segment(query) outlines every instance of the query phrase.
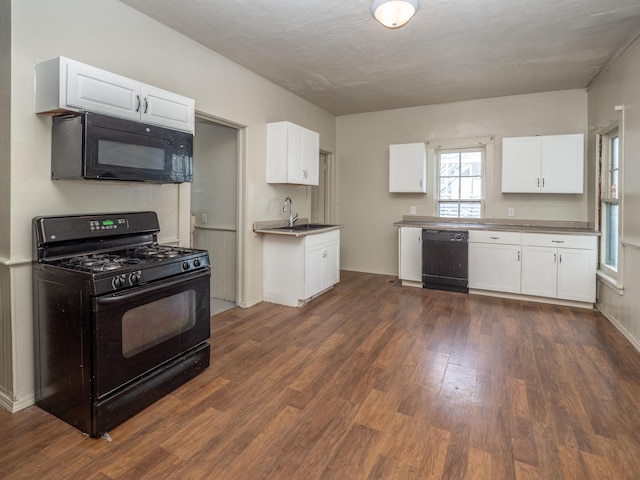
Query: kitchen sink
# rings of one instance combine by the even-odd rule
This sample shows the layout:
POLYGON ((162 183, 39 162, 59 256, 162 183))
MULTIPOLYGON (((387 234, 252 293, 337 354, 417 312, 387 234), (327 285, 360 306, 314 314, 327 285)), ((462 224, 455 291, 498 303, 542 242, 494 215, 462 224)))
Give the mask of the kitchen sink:
POLYGON ((288 226, 273 228, 273 230, 294 231, 309 231, 333 227, 336 225, 326 224, 309 223, 307 224, 302 224, 294 225, 291 227, 288 226))

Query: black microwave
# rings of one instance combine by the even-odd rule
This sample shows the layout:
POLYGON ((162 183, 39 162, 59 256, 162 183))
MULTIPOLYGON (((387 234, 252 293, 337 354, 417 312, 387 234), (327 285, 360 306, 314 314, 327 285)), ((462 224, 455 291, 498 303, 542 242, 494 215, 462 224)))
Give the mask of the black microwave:
POLYGON ((67 179, 74 178, 169 183, 192 182, 192 166, 193 138, 192 134, 143 123, 90 112, 80 112, 72 114, 54 117, 52 127, 52 150, 51 167, 53 179, 67 179))

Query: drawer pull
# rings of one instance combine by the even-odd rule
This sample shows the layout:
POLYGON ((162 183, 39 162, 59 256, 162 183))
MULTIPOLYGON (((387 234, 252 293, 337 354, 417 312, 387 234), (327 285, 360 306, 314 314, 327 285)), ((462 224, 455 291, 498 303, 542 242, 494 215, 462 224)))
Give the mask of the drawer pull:
POLYGON ((490 236, 489 238, 493 240, 498 240, 501 238, 499 237, 490 236))
POLYGON ((552 240, 552 243, 557 243, 561 244, 565 242, 561 240, 552 240))

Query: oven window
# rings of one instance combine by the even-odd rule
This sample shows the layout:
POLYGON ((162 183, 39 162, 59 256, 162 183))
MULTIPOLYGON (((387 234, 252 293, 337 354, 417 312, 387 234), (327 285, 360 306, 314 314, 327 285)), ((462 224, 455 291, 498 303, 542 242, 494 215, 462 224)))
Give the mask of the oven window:
POLYGON ((129 358, 183 332, 193 328, 196 322, 196 308, 195 301, 197 293, 193 290, 189 290, 128 310, 122 317, 122 353, 124 357, 129 358))
POLYGON ((106 140, 98 140, 98 163, 102 165, 117 166, 164 171, 165 167, 165 149, 136 144, 131 144, 106 140))

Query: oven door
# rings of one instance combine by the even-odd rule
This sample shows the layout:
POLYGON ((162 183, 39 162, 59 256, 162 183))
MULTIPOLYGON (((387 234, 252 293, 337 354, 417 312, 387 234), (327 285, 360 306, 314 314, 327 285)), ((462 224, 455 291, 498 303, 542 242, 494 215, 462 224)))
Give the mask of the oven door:
POLYGON ((157 367, 207 341, 210 336, 210 307, 209 288, 210 269, 181 275, 126 291, 93 298, 93 349, 95 353, 93 360, 93 388, 94 400, 103 397, 152 371, 157 367))

